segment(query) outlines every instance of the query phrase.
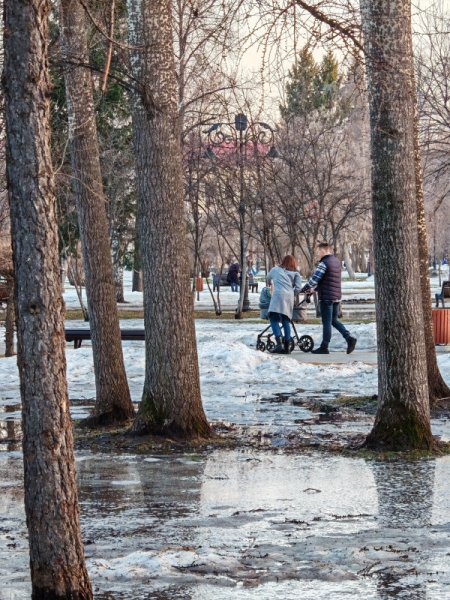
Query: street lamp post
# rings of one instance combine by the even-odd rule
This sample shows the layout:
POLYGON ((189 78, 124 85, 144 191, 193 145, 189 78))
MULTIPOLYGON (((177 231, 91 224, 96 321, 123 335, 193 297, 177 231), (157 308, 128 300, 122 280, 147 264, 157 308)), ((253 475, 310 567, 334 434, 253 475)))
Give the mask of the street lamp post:
POLYGON ((217 160, 219 157, 213 149, 233 147, 237 154, 237 161, 239 169, 239 223, 241 280, 239 302, 235 315, 235 319, 243 319, 243 312, 250 311, 250 303, 248 295, 248 284, 245 237, 245 219, 247 211, 245 192, 244 168, 246 157, 246 148, 251 145, 254 151, 254 156, 259 157, 259 146, 270 149, 263 156, 274 159, 280 156, 274 145, 275 130, 268 124, 261 122, 249 122, 247 116, 241 113, 236 115, 234 123, 216 123, 204 132, 208 137, 208 143, 203 157, 217 160))

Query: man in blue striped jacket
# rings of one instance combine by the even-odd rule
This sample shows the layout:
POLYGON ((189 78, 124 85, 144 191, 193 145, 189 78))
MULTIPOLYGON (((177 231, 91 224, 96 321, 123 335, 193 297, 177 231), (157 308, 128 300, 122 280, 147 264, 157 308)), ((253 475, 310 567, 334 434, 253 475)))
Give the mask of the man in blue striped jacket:
POLYGON ((331 340, 332 330, 332 325, 340 332, 347 342, 347 354, 350 354, 355 348, 358 339, 351 336, 349 332, 345 327, 338 319, 340 301, 342 296, 341 287, 341 262, 332 254, 330 245, 325 242, 318 244, 317 250, 320 260, 313 275, 310 279, 302 288, 301 293, 312 293, 316 288, 319 298, 321 315, 323 327, 323 340, 320 346, 311 352, 315 354, 329 354, 328 346, 331 340))

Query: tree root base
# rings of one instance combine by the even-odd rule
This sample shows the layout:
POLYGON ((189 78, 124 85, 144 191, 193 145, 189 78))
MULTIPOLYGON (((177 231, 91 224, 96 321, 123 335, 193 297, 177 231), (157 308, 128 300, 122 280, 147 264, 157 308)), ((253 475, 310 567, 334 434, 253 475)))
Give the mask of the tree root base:
POLYGON ((127 411, 117 408, 109 412, 98 414, 93 414, 79 422, 78 426, 82 428, 89 428, 93 429, 99 427, 104 427, 126 423, 135 418, 135 411, 127 411))
POLYGON ((33 586, 31 600, 92 600, 93 596, 92 592, 88 584, 88 589, 84 590, 77 590, 69 591, 64 594, 60 594, 53 590, 38 588, 35 586, 33 586))
POLYGON ((161 436, 167 438, 171 438, 178 441, 203 441, 216 438, 217 434, 212 429, 208 422, 190 425, 184 428, 174 424, 164 425, 157 423, 152 419, 143 415, 138 413, 134 422, 128 434, 138 437, 146 435, 152 435, 161 436))
POLYGON ((368 438, 361 448, 380 453, 393 452, 400 453, 422 451, 440 454, 439 446, 436 440, 424 440, 420 443, 415 444, 407 443, 396 440, 368 438))
POLYGON ((365 440, 364 447, 371 450, 381 452, 388 452, 433 451, 437 448, 437 443, 431 432, 429 416, 412 408, 400 398, 394 397, 383 401, 379 407, 373 428, 365 440))

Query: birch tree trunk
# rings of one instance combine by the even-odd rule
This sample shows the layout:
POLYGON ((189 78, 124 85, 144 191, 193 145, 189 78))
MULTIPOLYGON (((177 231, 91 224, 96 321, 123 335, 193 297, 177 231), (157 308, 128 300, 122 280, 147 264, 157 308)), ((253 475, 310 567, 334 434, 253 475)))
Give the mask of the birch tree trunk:
POLYGON ((107 424, 129 420, 134 414, 124 365, 120 332, 107 219, 100 164, 95 117, 91 71, 83 66, 89 63, 85 16, 84 9, 78 0, 61 0, 60 11, 61 45, 65 61, 65 77, 75 194, 84 262, 96 385, 96 403, 91 417, 86 420, 87 425, 107 424))
POLYGON ((133 429, 137 434, 149 431, 171 431, 183 437, 208 437, 211 433, 201 402, 193 307, 189 289, 190 283, 183 201, 183 188, 179 123, 177 111, 177 86, 175 73, 170 0, 128 0, 129 34, 131 47, 130 58, 136 85, 133 97, 133 133, 136 152, 136 174, 138 194, 138 218, 144 290, 144 317, 146 333, 146 368, 143 397, 133 429))
POLYGON ((429 449, 434 445, 430 423, 423 314, 421 298, 417 293, 417 277, 419 272, 414 129, 414 87, 410 0, 360 0, 368 80, 371 134, 374 249, 377 274, 375 291, 377 315, 379 402, 374 426, 366 441, 366 446, 377 449, 403 450, 424 448, 429 449))
POLYGON ((47 49, 49 0, 5 0, 5 54, 4 83, 7 143, 7 172, 10 206, 16 290, 16 302, 18 330, 18 363, 21 385, 25 505, 29 536, 32 600, 86 600, 93 597, 85 564, 80 528, 72 432, 66 380, 64 313, 58 256, 58 234, 56 222, 56 206, 50 148, 49 101, 51 86, 48 74, 47 49))

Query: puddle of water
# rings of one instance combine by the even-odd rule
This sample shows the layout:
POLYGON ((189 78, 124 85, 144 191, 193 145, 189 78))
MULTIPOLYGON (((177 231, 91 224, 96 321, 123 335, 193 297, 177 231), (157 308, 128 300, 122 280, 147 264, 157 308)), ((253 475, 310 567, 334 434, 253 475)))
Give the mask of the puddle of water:
MULTIPOLYGON (((384 600, 394 598, 418 600, 450 598, 450 456, 428 461, 381 463, 327 455, 286 455, 266 452, 216 451, 208 456, 120 456, 76 454, 82 527, 89 570, 97 598, 173 600, 271 599, 297 600, 358 598, 384 600)), ((22 468, 20 453, 0 453, 0 481, 5 482, 0 494, 0 596, 15 600, 29 597, 29 582, 26 531, 23 511, 22 468)))

